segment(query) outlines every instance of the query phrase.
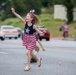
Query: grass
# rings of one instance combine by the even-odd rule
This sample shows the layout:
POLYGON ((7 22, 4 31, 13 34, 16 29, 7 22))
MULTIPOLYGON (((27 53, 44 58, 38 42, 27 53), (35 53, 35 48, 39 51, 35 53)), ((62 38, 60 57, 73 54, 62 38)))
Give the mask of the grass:
MULTIPOLYGON (((40 14, 41 24, 41 25, 45 27, 49 30, 50 34, 51 34, 55 37, 57 37, 59 34, 62 35, 62 32, 59 31, 59 28, 64 24, 62 23, 66 22, 58 19, 55 20, 53 17, 53 15, 46 14, 42 14, 41 16, 40 14)), ((69 36, 73 36, 72 35, 76 36, 76 29, 75 28, 76 22, 72 22, 74 23, 69 24, 69 36)))
MULTIPOLYGON (((53 37, 57 37, 59 34, 62 35, 62 32, 59 31, 59 29, 63 24, 65 22, 58 19, 55 20, 53 17, 53 15, 48 14, 44 13, 44 14, 39 15, 40 21, 41 19, 41 24, 39 25, 46 27, 50 33, 51 35, 52 33, 53 37)), ((17 18, 11 18, 7 19, 5 21, 1 22, 0 21, 0 25, 12 25, 16 27, 21 27, 19 28, 24 29, 24 26, 22 22, 17 18)), ((69 36, 75 35, 76 37, 76 29, 75 28, 76 22, 74 22, 70 24, 69 27, 69 36)))
POLYGON ((22 30, 24 26, 22 22, 17 18, 10 18, 8 19, 7 19, 4 21, 0 23, 0 25, 12 25, 16 27, 20 27, 22 30))

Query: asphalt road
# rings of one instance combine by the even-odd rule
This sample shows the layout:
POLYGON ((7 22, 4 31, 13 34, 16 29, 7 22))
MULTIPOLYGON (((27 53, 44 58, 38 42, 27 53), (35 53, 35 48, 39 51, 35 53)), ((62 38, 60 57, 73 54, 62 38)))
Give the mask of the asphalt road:
POLYGON ((42 65, 39 69, 39 67, 37 67, 37 63, 35 63, 31 64, 31 70, 27 72, 24 71, 24 69, 26 66, 26 64, 24 64, 26 61, 26 57, 25 52, 26 54, 26 48, 22 46, 22 41, 21 39, 15 40, 14 39, 10 40, 6 39, 5 41, 0 41, 0 75, 76 75, 76 41, 68 41, 62 40, 52 39, 48 42, 49 41, 42 40, 42 42, 46 50, 47 51, 42 51, 40 47, 40 51, 37 55, 42 58, 42 65))

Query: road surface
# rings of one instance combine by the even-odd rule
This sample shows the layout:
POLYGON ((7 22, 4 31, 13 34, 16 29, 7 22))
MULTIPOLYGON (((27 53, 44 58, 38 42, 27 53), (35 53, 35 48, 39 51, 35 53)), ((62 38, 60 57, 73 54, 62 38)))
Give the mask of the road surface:
POLYGON ((21 39, 15 40, 14 39, 10 40, 6 39, 5 41, 0 41, 0 75, 76 75, 76 41, 68 41, 62 40, 52 39, 49 41, 42 40, 42 42, 46 50, 47 51, 42 51, 40 47, 40 51, 37 55, 42 58, 42 65, 40 68, 36 65, 38 64, 36 63, 31 64, 31 70, 27 72, 24 71, 24 69, 26 66, 26 64, 24 64, 26 61, 26 57, 25 52, 26 54, 26 48, 22 46, 22 41, 21 39))

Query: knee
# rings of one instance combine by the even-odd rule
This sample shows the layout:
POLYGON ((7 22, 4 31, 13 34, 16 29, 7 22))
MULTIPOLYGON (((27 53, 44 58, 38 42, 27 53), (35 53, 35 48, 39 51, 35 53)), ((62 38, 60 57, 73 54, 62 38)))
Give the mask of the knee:
POLYGON ((26 55, 29 55, 28 51, 27 53, 26 51, 26 55))
POLYGON ((26 54, 27 56, 30 55, 30 51, 27 51, 26 54))

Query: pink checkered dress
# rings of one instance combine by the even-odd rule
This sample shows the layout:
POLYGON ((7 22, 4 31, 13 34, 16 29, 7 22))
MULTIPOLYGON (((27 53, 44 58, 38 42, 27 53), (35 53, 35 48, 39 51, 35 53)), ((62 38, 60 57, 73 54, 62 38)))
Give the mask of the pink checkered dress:
POLYGON ((34 50, 36 45, 36 39, 35 35, 25 34, 23 34, 23 46, 26 46, 27 50, 34 50))

